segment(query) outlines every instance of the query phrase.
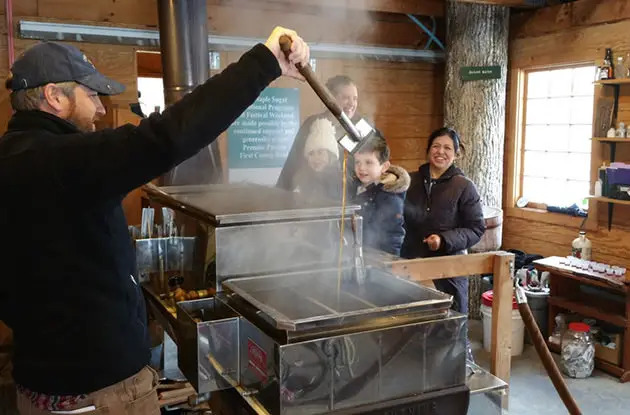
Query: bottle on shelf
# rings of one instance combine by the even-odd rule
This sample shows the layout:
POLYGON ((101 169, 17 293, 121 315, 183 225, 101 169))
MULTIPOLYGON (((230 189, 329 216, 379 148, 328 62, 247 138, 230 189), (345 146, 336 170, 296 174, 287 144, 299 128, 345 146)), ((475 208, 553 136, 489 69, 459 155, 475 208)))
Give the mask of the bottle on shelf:
POLYGON ((594 195, 597 197, 601 197, 602 195, 602 183, 601 179, 598 178, 596 182, 595 181, 594 191, 594 195))
POLYGON ((626 127, 624 122, 620 122, 619 121, 618 126, 615 132, 615 137, 620 138, 622 138, 626 136, 626 127))
POLYGON ((626 78, 626 68, 623 56, 618 56, 614 67, 614 73, 616 76, 616 78, 626 78))
POLYGON ((602 65, 600 68, 600 79, 604 80, 607 79, 614 79, 614 73, 612 55, 612 50, 609 48, 607 48, 604 60, 602 65))
POLYGON ((598 180, 601 181, 601 196, 607 197, 608 196, 607 185, 607 167, 605 162, 603 162, 601 167, 598 170, 598 180))
POLYGON ((592 245, 590 241, 586 236, 586 231, 580 231, 578 238, 574 239, 572 243, 572 256, 579 258, 585 261, 591 261, 592 245))

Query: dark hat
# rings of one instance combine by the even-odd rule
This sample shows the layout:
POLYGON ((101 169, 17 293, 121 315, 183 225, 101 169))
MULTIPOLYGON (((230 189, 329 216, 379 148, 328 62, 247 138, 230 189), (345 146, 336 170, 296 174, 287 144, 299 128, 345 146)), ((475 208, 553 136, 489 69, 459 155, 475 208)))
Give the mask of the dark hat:
POLYGON ((51 42, 42 42, 28 49, 15 61, 11 69, 12 78, 8 86, 13 91, 37 87, 51 83, 69 82, 73 81, 83 85, 103 95, 114 95, 122 93, 125 89, 124 85, 108 78, 101 74, 84 54, 77 48, 71 45, 51 42))

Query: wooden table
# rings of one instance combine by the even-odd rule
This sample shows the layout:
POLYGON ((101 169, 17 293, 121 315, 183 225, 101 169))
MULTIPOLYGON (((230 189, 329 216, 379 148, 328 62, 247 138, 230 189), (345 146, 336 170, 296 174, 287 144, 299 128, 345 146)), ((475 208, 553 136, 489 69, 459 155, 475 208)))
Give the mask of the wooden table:
MULTIPOLYGON (((550 272, 550 289, 548 323, 549 336, 555 326, 555 317, 561 311, 565 310, 618 327, 623 330, 622 357, 619 366, 599 359, 595 359, 596 367, 619 378, 622 383, 630 380, 630 286, 622 280, 620 281, 612 277, 608 277, 585 270, 581 270, 559 263, 564 258, 556 257, 550 257, 533 262, 537 270, 550 272), (619 302, 609 300, 585 293, 579 288, 582 286, 595 287, 605 292, 619 297, 619 302)), ((547 342, 551 351, 560 352, 560 346, 547 342)))

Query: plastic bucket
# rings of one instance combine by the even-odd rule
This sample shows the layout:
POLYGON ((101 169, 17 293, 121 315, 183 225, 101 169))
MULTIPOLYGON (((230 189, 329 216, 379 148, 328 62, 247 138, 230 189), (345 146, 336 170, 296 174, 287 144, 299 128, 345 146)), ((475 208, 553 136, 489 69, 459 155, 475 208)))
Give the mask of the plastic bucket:
MULTIPOLYGON (((483 304, 479 307, 482 315, 483 333, 483 344, 484 348, 487 352, 491 352, 492 319, 492 292, 488 291, 482 295, 483 304)), ((522 320, 516 302, 513 303, 512 318, 512 328, 511 351, 511 356, 517 356, 522 354, 524 345, 524 324, 522 320)))
MULTIPOLYGON (((538 292, 525 290, 525 292, 529 306, 536 322, 544 338, 547 338, 550 334, 547 327, 548 323, 548 302, 549 292, 538 292)), ((525 332, 525 341, 529 344, 533 344, 529 335, 525 332)))

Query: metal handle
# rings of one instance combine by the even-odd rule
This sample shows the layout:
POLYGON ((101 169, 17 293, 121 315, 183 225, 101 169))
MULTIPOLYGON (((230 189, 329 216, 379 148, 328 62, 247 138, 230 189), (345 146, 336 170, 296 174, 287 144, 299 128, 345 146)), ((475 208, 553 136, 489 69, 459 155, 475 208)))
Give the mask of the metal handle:
MULTIPOLYGON (((352 122, 338 104, 334 97, 321 81, 318 80, 310 64, 303 65, 299 63, 296 66, 300 73, 329 110, 337 119, 343 128, 354 141, 359 142, 363 139, 359 132, 352 122)), ((288 59, 291 51, 292 39, 286 35, 282 35, 279 40, 280 48, 288 59)))

